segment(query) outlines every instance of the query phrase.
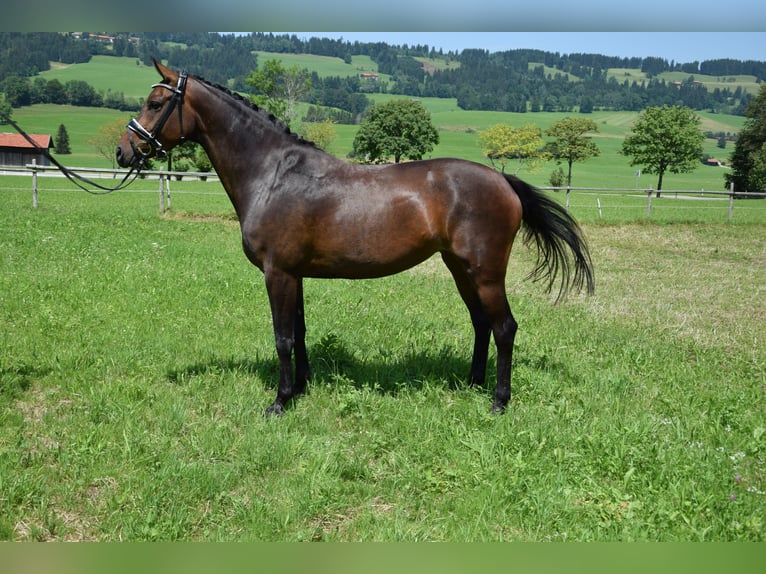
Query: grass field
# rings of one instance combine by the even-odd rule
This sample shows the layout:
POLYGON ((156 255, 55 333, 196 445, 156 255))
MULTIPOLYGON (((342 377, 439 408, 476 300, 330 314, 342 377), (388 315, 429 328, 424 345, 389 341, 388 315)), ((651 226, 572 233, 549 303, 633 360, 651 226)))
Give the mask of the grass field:
POLYGON ((85 81, 95 88, 97 92, 105 92, 109 90, 114 93, 123 93, 126 98, 135 98, 141 101, 147 96, 147 87, 157 81, 157 74, 152 66, 145 66, 136 58, 105 56, 93 56, 89 62, 80 64, 60 65, 53 66, 50 70, 41 73, 40 76, 48 81, 56 78, 63 84, 71 80, 85 81))
POLYGON ((213 183, 185 182, 175 187, 171 214, 159 218, 153 182, 101 198, 64 190, 64 183, 45 177, 37 211, 30 208, 28 178, 1 178, 0 226, 0 538, 7 540, 351 540, 420 541, 763 540, 766 487, 764 388, 766 381, 766 249, 763 210, 753 210, 751 223, 726 224, 715 213, 697 223, 649 223, 639 218, 600 223, 597 215, 575 206, 590 243, 597 276, 597 294, 556 305, 524 276, 531 270, 535 254, 518 243, 512 256, 506 288, 521 327, 516 346, 513 400, 505 417, 490 416, 490 390, 465 388, 472 337, 469 321, 448 274, 437 259, 395 277, 372 281, 306 281, 308 344, 314 370, 310 392, 278 421, 261 416, 274 395, 277 370, 267 299, 261 273, 246 262, 227 198, 213 183))

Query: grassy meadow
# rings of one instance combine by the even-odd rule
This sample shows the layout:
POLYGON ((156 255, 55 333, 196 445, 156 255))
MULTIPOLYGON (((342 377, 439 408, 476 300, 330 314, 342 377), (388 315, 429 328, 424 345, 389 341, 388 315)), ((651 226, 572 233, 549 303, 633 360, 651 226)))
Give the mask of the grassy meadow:
POLYGON ((66 64, 54 63, 50 70, 42 72, 40 76, 48 81, 56 78, 63 84, 71 80, 85 81, 92 86, 99 92, 123 93, 126 98, 135 98, 142 101, 147 95, 149 86, 157 81, 157 74, 153 66, 146 66, 137 58, 105 56, 93 56, 89 62, 77 64, 66 64))
MULTIPOLYGON (((172 181, 172 210, 159 216, 156 179, 137 180, 127 191, 96 197, 78 191, 62 178, 40 177, 39 208, 32 209, 30 176, 0 177, 0 540, 28 541, 764 541, 766 495, 766 416, 766 304, 766 200, 735 201, 733 221, 727 222, 728 202, 667 193, 653 200, 651 220, 646 215, 646 194, 573 193, 570 206, 591 246, 597 285, 594 297, 575 295, 558 305, 525 275, 533 269, 536 253, 517 241, 508 270, 507 292, 520 328, 516 343, 512 400, 505 416, 490 415, 492 374, 485 389, 466 388, 473 337, 470 322, 450 277, 438 257, 398 276, 370 281, 306 281, 307 344, 314 374, 308 393, 276 421, 262 415, 275 396, 278 370, 264 276, 246 261, 232 207, 217 181, 172 181)), ((433 155, 482 160, 477 131, 496 123, 549 125, 566 114, 512 114, 460 111, 453 100, 424 99, 442 139, 433 155)), ((100 125, 130 116, 121 112, 57 106, 35 106, 14 111, 14 118, 29 132, 55 133, 65 123, 74 154, 57 158, 70 166, 112 167, 87 141, 100 125)), ((597 112, 599 157, 574 166, 574 186, 651 188, 655 176, 640 176, 617 151, 636 114, 597 112)), ((699 166, 692 174, 666 176, 665 189, 721 190, 723 169, 699 166)), ((125 96, 145 97, 156 74, 128 59, 123 70, 125 96)), ((702 113, 704 130, 737 132, 743 118, 702 113)), ((351 150, 355 126, 338 126, 332 152, 343 157, 351 150)), ((544 187, 555 163, 521 177, 544 187)), ((705 145, 709 155, 729 157, 710 140, 705 145)))
POLYGON ((57 179, 42 178, 39 209, 31 209, 27 178, 3 177, 0 220, 0 540, 629 541, 763 540, 766 481, 763 385, 766 381, 766 339, 764 210, 754 211, 755 222, 727 224, 716 217, 696 223, 605 222, 581 212, 596 268, 597 292, 593 297, 575 296, 557 305, 525 276, 533 267, 534 253, 519 243, 513 252, 506 286, 520 329, 516 347, 512 402, 506 416, 490 416, 492 376, 486 389, 465 388, 472 341, 471 326, 447 271, 437 258, 396 277, 370 281, 306 281, 308 344, 314 375, 309 392, 278 421, 262 415, 274 394, 278 367, 262 274, 245 260, 228 200, 214 182, 174 184, 173 211, 159 218, 154 183, 147 180, 128 191, 94 198, 57 179))

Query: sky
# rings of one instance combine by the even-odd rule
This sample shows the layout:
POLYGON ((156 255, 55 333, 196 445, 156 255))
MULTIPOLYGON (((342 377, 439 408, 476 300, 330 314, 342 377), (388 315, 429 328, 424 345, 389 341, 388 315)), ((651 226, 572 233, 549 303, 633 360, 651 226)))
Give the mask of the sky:
POLYGON ((379 41, 394 45, 428 45, 437 49, 459 52, 467 48, 487 49, 491 52, 526 48, 537 49, 564 54, 577 53, 594 53, 608 56, 629 57, 659 57, 671 61, 683 63, 725 58, 766 61, 766 32, 530 32, 397 32, 284 32, 301 38, 320 37, 341 38, 347 41, 374 42, 379 41))
POLYGON ((11 31, 116 30, 157 31, 260 31, 283 30, 351 30, 345 34, 395 34, 440 34, 433 43, 448 50, 482 46, 492 50, 504 50, 511 34, 529 34, 525 47, 548 49, 561 53, 610 51, 628 57, 657 56, 684 62, 719 57, 766 60, 766 2, 759 0, 644 0, 622 3, 614 0, 414 0, 391 0, 364 2, 357 0, 333 0, 329 3, 306 0, 280 0, 269 2, 249 0, 133 0, 129 3, 116 0, 36 0, 33 10, 26 2, 5 2, 0 30, 11 31), (702 35, 674 41, 668 37, 651 38, 651 46, 627 32, 661 32, 666 33, 712 32, 716 35, 707 39, 702 35), (547 45, 532 45, 533 37, 542 33, 547 45), (602 32, 608 33, 596 41, 590 35, 602 32), (462 46, 466 37, 471 39, 471 46, 462 46))

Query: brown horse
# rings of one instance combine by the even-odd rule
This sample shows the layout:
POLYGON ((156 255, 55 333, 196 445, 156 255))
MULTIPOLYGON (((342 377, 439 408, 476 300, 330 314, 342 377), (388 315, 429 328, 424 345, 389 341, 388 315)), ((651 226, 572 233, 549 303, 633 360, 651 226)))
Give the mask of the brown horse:
POLYGON ((497 374, 492 411, 502 412, 510 399, 512 356, 517 324, 508 305, 504 280, 513 241, 523 221, 526 240, 535 240, 539 256, 533 276, 546 279, 549 291, 561 273, 560 296, 570 288, 593 290, 593 274, 587 247, 576 223, 560 205, 516 177, 502 174, 486 166, 459 159, 437 159, 382 166, 363 166, 346 163, 294 135, 280 121, 232 92, 196 77, 180 73, 154 62, 163 82, 155 84, 139 116, 131 121, 116 150, 120 166, 141 166, 146 158, 160 154, 188 138, 204 147, 239 217, 244 253, 264 273, 270 303, 280 369, 277 397, 266 414, 281 414, 289 400, 304 392, 309 377, 302 278, 374 278, 402 272, 439 252, 454 278, 458 290, 469 311, 475 334, 470 384, 484 385, 490 335, 494 336, 497 352, 497 374), (295 377, 291 363, 295 353, 295 377))

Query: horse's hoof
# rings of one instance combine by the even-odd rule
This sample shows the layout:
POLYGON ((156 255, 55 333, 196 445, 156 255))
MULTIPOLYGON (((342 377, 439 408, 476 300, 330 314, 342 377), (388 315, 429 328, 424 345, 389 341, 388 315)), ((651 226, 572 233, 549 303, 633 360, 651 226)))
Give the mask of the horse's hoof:
POLYGON ((493 415, 500 415, 504 414, 506 409, 506 405, 502 405, 495 403, 494 403, 492 407, 491 412, 493 415))
POLYGON ((282 404, 275 402, 267 408, 264 415, 268 418, 275 417, 279 417, 284 414, 284 410, 282 404))

